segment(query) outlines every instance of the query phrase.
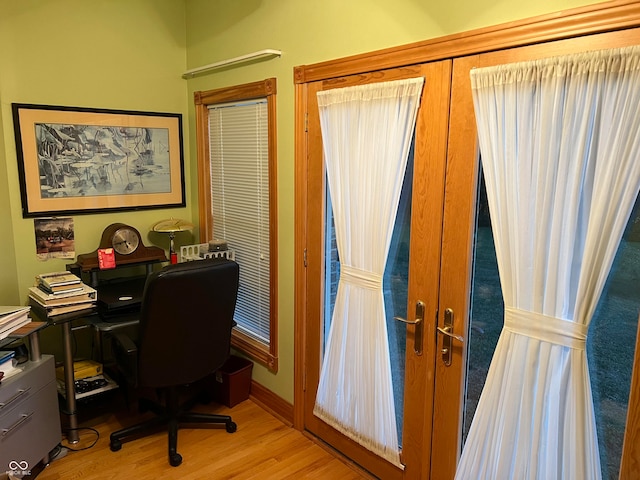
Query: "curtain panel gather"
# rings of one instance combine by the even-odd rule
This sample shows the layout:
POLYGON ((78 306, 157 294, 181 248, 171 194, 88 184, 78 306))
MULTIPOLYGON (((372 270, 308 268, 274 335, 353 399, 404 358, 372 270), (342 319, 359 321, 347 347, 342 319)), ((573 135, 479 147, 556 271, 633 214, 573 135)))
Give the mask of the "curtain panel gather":
POLYGON ((589 325, 640 187, 640 47, 631 47, 472 70, 471 77, 479 140, 505 308, 504 325, 457 470, 456 479, 601 479, 598 444, 585 345, 589 325))
POLYGON ((328 185, 334 216, 340 271, 336 300, 322 364, 314 414, 342 433, 401 468, 400 462, 382 281, 398 205, 424 79, 416 78, 322 91, 317 94, 328 185))

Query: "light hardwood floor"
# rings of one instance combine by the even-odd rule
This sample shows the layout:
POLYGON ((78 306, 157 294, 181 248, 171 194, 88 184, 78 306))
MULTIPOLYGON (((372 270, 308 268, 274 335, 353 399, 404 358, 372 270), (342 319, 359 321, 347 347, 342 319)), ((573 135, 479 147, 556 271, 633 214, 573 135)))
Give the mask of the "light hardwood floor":
POLYGON ((104 413, 81 422, 81 426, 97 429, 99 437, 90 430, 81 430, 79 443, 69 446, 80 451, 67 451, 62 458, 56 458, 37 476, 38 480, 62 480, 161 479, 202 480, 237 479, 339 479, 343 480, 368 478, 295 429, 291 428, 249 399, 231 409, 213 403, 196 407, 194 411, 230 414, 238 426, 237 432, 230 434, 223 428, 180 429, 178 436, 178 451, 183 457, 183 464, 172 468, 167 461, 167 434, 162 432, 124 444, 119 452, 111 452, 109 446, 109 432, 134 423, 141 416, 122 407, 118 413, 104 413), (79 450, 91 445, 97 439, 95 445, 85 450, 79 450))

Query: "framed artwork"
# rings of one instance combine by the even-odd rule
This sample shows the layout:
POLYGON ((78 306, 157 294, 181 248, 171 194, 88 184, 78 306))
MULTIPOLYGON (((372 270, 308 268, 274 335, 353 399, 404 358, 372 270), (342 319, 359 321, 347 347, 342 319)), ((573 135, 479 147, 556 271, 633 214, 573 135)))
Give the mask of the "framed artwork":
POLYGON ((50 216, 178 207, 185 206, 182 116, 177 114, 38 105, 13 103, 12 107, 15 133, 23 217, 50 216))

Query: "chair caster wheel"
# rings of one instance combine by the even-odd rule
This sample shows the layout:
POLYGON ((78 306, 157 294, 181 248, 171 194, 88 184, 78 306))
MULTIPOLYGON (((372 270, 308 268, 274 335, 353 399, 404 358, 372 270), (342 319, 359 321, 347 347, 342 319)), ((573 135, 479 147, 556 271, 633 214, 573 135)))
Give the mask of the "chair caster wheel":
POLYGON ((231 422, 226 423, 225 428, 226 426, 226 430, 228 433, 232 433, 236 432, 237 428, 237 424, 235 422, 231 421, 231 422))
POLYGON ((173 453, 169 455, 169 462, 171 466, 175 467, 179 466, 182 462, 182 456, 177 453, 173 453))
POLYGON ((119 451, 122 447, 122 443, 118 440, 111 440, 110 443, 110 448, 112 452, 114 452, 119 451))

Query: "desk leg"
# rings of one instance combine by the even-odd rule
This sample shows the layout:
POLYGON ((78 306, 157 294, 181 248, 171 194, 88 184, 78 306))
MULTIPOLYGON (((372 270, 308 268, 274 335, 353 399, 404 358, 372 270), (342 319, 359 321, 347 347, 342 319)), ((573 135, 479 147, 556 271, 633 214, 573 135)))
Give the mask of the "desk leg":
POLYGON ((63 334, 64 368, 67 412, 69 419, 69 430, 67 434, 67 439, 69 443, 74 444, 79 442, 78 426, 77 421, 76 403, 74 383, 74 370, 71 337, 71 321, 62 323, 63 334))
POLYGON ((35 332, 28 335, 29 344, 30 348, 29 359, 34 362, 37 362, 41 360, 41 355, 39 339, 39 332, 35 332))

